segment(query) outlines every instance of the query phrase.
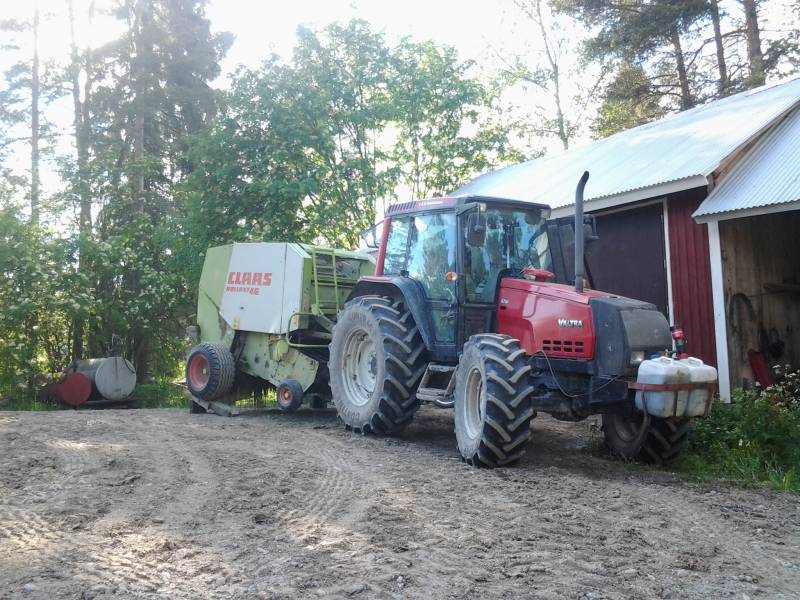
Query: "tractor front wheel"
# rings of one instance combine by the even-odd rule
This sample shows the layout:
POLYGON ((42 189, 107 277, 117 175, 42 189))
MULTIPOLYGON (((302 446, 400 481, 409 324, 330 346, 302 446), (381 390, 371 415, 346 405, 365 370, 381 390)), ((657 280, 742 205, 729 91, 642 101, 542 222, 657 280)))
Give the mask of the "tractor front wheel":
POLYGON ((340 417, 346 426, 363 433, 390 434, 400 431, 412 420, 421 402, 416 397, 416 389, 425 368, 423 353, 425 348, 418 329, 411 314, 401 302, 378 296, 364 296, 348 302, 338 317, 329 348, 330 359, 328 364, 333 401, 340 417))
POLYGON ((611 452, 623 458, 649 463, 666 464, 676 459, 687 443, 691 423, 690 419, 662 419, 637 410, 630 414, 603 414, 602 420, 605 442, 611 452))
POLYGON ((515 338, 497 334, 479 334, 471 337, 464 347, 456 374, 455 399, 455 430, 459 452, 469 465, 491 468, 511 464, 523 456, 530 437, 530 422, 534 415, 531 396, 534 390, 527 377, 531 368, 526 362, 524 352, 515 338))

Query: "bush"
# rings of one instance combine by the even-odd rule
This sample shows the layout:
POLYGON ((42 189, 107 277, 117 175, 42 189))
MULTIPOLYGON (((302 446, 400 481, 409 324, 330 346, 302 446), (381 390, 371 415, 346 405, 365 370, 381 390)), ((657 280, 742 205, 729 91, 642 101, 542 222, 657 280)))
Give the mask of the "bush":
POLYGON ((743 483, 756 485, 766 483, 777 489, 800 493, 800 371, 787 371, 780 382, 763 390, 748 391, 740 390, 735 393, 733 404, 715 403, 708 418, 697 421, 691 437, 689 450, 678 466, 680 471, 703 478, 713 477, 737 480, 743 483))
POLYGON ((138 384, 131 397, 136 401, 136 408, 187 408, 189 404, 189 396, 187 390, 181 386, 175 383, 167 381, 160 381, 160 382, 149 384, 138 384))

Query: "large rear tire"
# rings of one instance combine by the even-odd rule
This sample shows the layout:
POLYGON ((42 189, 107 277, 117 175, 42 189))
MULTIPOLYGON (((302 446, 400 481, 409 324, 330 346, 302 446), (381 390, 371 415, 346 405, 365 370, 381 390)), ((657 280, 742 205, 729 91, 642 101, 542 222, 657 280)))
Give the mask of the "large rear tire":
POLYGON ((333 400, 340 417, 346 426, 363 433, 390 434, 398 432, 410 423, 420 404, 415 392, 425 368, 424 355, 425 347, 411 313, 400 302, 377 296, 364 296, 348 302, 338 317, 330 347, 329 373, 333 400))
POLYGON ((455 399, 455 430, 459 452, 469 465, 492 468, 511 464, 523 456, 530 437, 530 422, 534 415, 531 396, 534 390, 529 381, 528 374, 531 370, 517 339, 497 334, 479 334, 471 337, 464 347, 456 374, 455 399))
POLYGON ((603 414, 602 418, 605 441, 611 452, 623 458, 656 464, 666 464, 675 460, 687 444, 691 423, 690 419, 664 419, 652 416, 642 411, 636 411, 631 414, 603 414))
POLYGON ((233 385, 235 374, 235 361, 229 349, 224 345, 205 342, 196 346, 191 350, 187 359, 185 371, 187 386, 191 394, 201 399, 210 401, 219 398, 229 392, 233 385))

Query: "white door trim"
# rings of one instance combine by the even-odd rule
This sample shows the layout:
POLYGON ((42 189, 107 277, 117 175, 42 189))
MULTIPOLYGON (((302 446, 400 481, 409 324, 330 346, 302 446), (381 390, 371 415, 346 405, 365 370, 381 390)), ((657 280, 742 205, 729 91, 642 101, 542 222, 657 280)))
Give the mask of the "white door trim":
POLYGON ((731 402, 731 388, 727 336, 726 314, 722 258, 719 225, 718 221, 711 221, 707 223, 708 231, 709 255, 711 278, 717 363, 720 397, 722 401, 727 403, 731 402))
POLYGON ((668 306, 669 317, 670 324, 675 324, 675 319, 673 303, 673 285, 671 273, 671 257, 669 229, 669 220, 667 202, 667 198, 662 198, 663 210, 663 219, 665 254, 665 263, 667 282, 668 306))

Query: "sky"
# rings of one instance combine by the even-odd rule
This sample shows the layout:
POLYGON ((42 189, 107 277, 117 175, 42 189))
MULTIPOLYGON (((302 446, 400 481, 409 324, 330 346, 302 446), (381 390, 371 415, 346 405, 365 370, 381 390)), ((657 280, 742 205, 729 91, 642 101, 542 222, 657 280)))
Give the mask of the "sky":
POLYGON ((269 52, 273 51, 282 56, 288 56, 294 44, 296 27, 301 24, 322 26, 333 21, 347 21, 353 18, 365 19, 384 32, 390 40, 409 35, 421 40, 429 39, 455 46, 462 58, 480 61, 488 57, 488 46, 502 39, 503 23, 507 18, 511 3, 507 0, 406 0, 399 2, 380 0, 306 0, 257 2, 246 0, 213 0, 206 11, 216 29, 234 32, 236 39, 224 66, 229 70, 238 63, 253 67, 269 52))
MULTIPOLYGON (((345 22, 353 18, 368 20, 374 29, 383 32, 390 43, 406 36, 454 46, 462 59, 474 60, 480 73, 489 77, 497 72, 503 57, 519 55, 535 58, 541 50, 538 33, 530 22, 519 19, 512 0, 406 0, 399 2, 379 0, 210 0, 205 10, 214 31, 231 31, 236 39, 223 63, 223 75, 212 84, 219 88, 228 87, 228 77, 239 64, 254 68, 272 52, 288 58, 294 45, 297 27, 302 24, 319 28, 333 21, 345 22)), ((42 14, 40 30, 40 53, 43 60, 51 59, 66 62, 69 52, 69 33, 66 16, 66 0, 0 0, 0 19, 14 18, 29 19, 34 6, 38 5, 42 14)), ((86 16, 91 1, 99 7, 111 5, 111 0, 74 0, 78 37, 81 45, 95 47, 118 36, 122 29, 113 19, 97 14, 91 26, 86 16)), ((789 0, 763 0, 760 4, 762 24, 775 28, 780 28, 789 0)), ((591 78, 591 74, 580 70, 574 62, 567 65, 565 96, 569 97, 591 78)), ((49 109, 51 118, 68 129, 71 122, 71 99, 65 98, 49 109)), ((514 103, 523 107, 543 102, 541 96, 529 89, 515 91, 514 103)), ((583 32, 567 18, 561 22, 573 50, 577 49, 583 32)), ((55 171, 43 172, 43 184, 46 190, 59 185, 55 171)), ((739 0, 722 0, 722 7, 732 12, 741 11, 739 0)), ((29 149, 19 150, 17 158, 20 165, 25 165, 29 149)), ((561 151, 557 143, 544 145, 549 153, 561 151)), ((0 53, 0 69, 6 69, 8 59, 0 53)), ((582 143, 590 139, 584 132, 577 142, 582 143)))

